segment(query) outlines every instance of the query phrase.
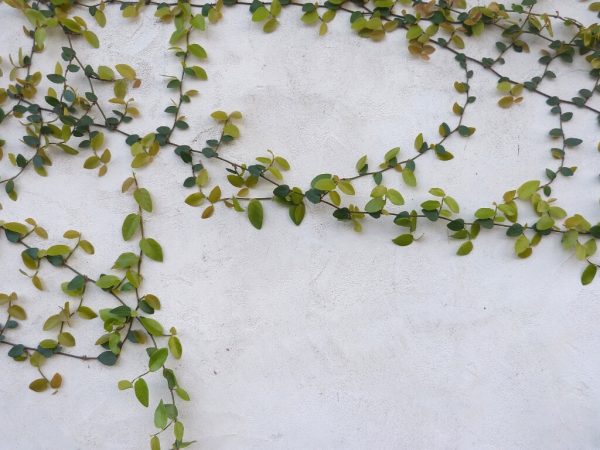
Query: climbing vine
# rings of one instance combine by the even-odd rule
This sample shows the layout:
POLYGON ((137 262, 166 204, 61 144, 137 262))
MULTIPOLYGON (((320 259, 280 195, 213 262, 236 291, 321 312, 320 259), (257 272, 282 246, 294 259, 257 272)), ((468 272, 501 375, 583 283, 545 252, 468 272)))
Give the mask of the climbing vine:
POLYGON ((162 305, 159 298, 145 290, 143 266, 163 262, 163 248, 145 218, 154 211, 151 190, 140 175, 161 151, 171 150, 181 162, 180 181, 190 192, 180 200, 199 210, 199 217, 207 219, 224 208, 243 214, 254 228, 262 229, 266 201, 285 207, 293 224, 300 225, 313 204, 328 207, 335 220, 346 222, 358 233, 367 218, 391 220, 400 230, 390 240, 399 247, 413 244, 418 238, 417 230, 424 221, 439 223, 438 229, 457 241, 457 256, 471 254, 481 230, 491 230, 508 237, 518 258, 528 258, 542 239, 553 236, 582 262, 581 283, 592 283, 600 263, 595 258, 600 222, 568 211, 554 195, 555 179, 575 176, 577 168, 568 164, 569 151, 585 143, 568 131, 575 114, 596 115, 600 124, 600 110, 593 106, 592 98, 600 92, 600 24, 593 21, 600 15, 600 2, 588 2, 580 7, 588 9, 589 23, 543 10, 536 0, 526 0, 507 6, 493 1, 486 6, 469 6, 465 0, 384 0, 368 1, 328 0, 322 3, 301 3, 285 0, 269 2, 222 0, 212 3, 104 0, 3 0, 0 12, 12 8, 23 13, 23 44, 16 54, 9 54, 2 65, 10 67, 0 92, 0 124, 22 129, 19 139, 0 141, 0 161, 8 149, 0 180, 8 201, 17 201, 22 177, 51 175, 55 153, 82 158, 82 167, 103 176, 110 170, 111 153, 104 141, 109 134, 119 136, 119 146, 130 150, 132 175, 121 184, 122 194, 131 196, 132 212, 122 219, 121 230, 124 252, 117 255, 113 267, 99 268, 97 275, 86 274, 72 263, 73 254, 93 255, 96 250, 83 231, 65 230, 62 241, 45 245, 49 233, 33 219, 0 221, 5 239, 21 248, 22 272, 37 290, 45 290, 44 269, 48 264, 62 271, 65 301, 42 325, 48 337, 34 344, 19 332, 29 313, 17 294, 3 286, 0 302, 6 314, 0 326, 0 341, 14 360, 28 362, 37 373, 28 387, 37 392, 61 389, 63 375, 46 371, 44 362, 50 358, 65 357, 111 366, 117 363, 129 347, 141 347, 147 354, 147 369, 118 383, 118 389, 131 393, 144 408, 152 406, 157 433, 150 435, 150 448, 159 449, 169 429, 172 449, 184 448, 192 444, 176 405, 191 398, 179 383, 171 362, 182 357, 183 349, 175 328, 168 329, 155 318, 162 305), (438 137, 414 131, 414 149, 391 148, 378 159, 365 155, 356 162, 354 174, 318 173, 303 186, 290 186, 283 175, 292 168, 284 156, 269 151, 243 163, 230 158, 223 150, 239 139, 242 112, 212 111, 211 116, 220 126, 220 132, 199 147, 186 143, 183 132, 189 128, 185 110, 199 93, 189 87, 189 80, 206 80, 209 76, 202 65, 208 54, 202 44, 202 31, 222 20, 227 7, 248 8, 250 19, 267 34, 278 30, 282 8, 296 8, 303 22, 325 36, 332 20, 348 20, 353 34, 380 42, 391 32, 402 32, 411 55, 428 61, 439 51, 451 53, 462 76, 447 87, 455 91, 456 101, 448 110, 453 117, 439 124, 438 137), (545 180, 527 180, 510 188, 491 204, 483 204, 471 217, 461 213, 459 202, 440 187, 432 187, 419 204, 407 205, 401 192, 415 187, 422 164, 429 157, 445 161, 458 157, 450 150, 456 140, 471 137, 477 130, 467 122, 477 100, 470 82, 479 70, 494 75, 499 108, 509 109, 535 95, 544 98, 553 122, 547 133, 554 140, 549 154, 555 165, 545 169, 545 180), (152 130, 135 129, 135 119, 142 114, 132 95, 142 82, 133 66, 123 63, 112 66, 87 62, 80 47, 100 48, 108 8, 114 8, 133 22, 141 14, 153 14, 159 25, 173 28, 166 47, 180 64, 180 72, 167 77, 165 87, 173 101, 164 108, 164 122, 152 130), (557 96, 554 65, 583 60, 589 73, 589 86, 574 87, 570 99, 557 96), (507 53, 540 52, 538 76, 517 81, 501 73, 507 53), (76 321, 101 323, 102 329, 96 341, 98 352, 92 356, 74 353, 77 341, 71 329, 76 321), (48 39, 61 41, 53 73, 43 73, 36 64, 36 56, 45 51, 48 39), (498 40, 487 55, 470 54, 468 42, 487 32, 498 40), (99 289, 113 306, 95 311, 85 301, 88 290, 99 289), (351 200, 368 181, 370 198, 364 205, 351 200), (150 393, 147 378, 156 376, 164 380, 164 390, 150 393), (112 98, 99 98, 98 85, 111 85, 112 98), (218 183, 217 167, 223 168, 226 182, 218 183), (269 195, 255 195, 258 188, 268 187, 269 195), (208 159, 219 164, 207 166, 208 159))

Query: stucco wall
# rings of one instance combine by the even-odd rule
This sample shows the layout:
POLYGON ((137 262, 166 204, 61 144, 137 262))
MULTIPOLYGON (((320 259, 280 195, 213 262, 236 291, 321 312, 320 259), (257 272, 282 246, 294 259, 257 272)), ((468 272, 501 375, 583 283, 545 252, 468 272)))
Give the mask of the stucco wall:
MULTIPOLYGON (((511 242, 500 231, 482 232, 470 257, 455 257, 456 246, 440 225, 424 225, 419 243, 402 249, 389 242, 400 232, 394 224, 371 220, 360 235, 331 217, 329 208, 312 205, 302 227, 292 225, 285 209, 267 205, 263 231, 254 230, 243 216, 220 207, 211 220, 200 220, 200 210, 185 206, 184 167, 167 148, 153 165, 137 173, 141 182, 154 194, 156 212, 148 218, 147 231, 164 245, 165 264, 146 264, 146 289, 162 298, 161 322, 176 326, 185 347, 179 377, 194 399, 180 407, 188 434, 200 449, 583 449, 600 448, 600 330, 599 284, 580 286, 581 263, 561 249, 558 238, 547 238, 527 261, 514 258, 511 242)), ((447 53, 437 52, 428 63, 412 58, 406 50, 404 32, 394 33, 379 44, 357 38, 348 28, 347 17, 339 16, 324 39, 300 22, 298 10, 284 10, 279 31, 265 36, 241 7, 226 10, 224 20, 196 38, 209 52, 208 81, 196 84, 202 95, 184 109, 192 129, 177 134, 178 142, 202 142, 219 132, 209 115, 215 109, 243 111, 242 138, 225 152, 236 161, 248 161, 270 148, 292 162, 289 183, 306 187, 314 175, 325 172, 352 174, 355 161, 365 153, 375 161, 395 145, 409 156, 416 133, 434 136, 441 121, 453 119, 449 107, 458 98, 451 85, 463 75, 447 53)), ((152 410, 143 410, 130 391, 118 393, 115 381, 143 372, 146 362, 142 352, 130 348, 118 366, 111 368, 71 361, 50 360, 49 371, 61 370, 65 385, 56 395, 36 394, 26 389, 36 371, 2 356, 0 449, 145 449, 152 427, 152 410)), ((479 131, 469 140, 453 137, 447 146, 456 159, 442 163, 429 154, 418 161, 419 188, 410 190, 392 175, 386 179, 403 193, 409 204, 420 204, 430 187, 439 186, 458 199, 467 215, 524 181, 543 177, 544 168, 555 166, 547 150, 553 145, 546 132, 556 124, 542 98, 527 94, 524 104, 505 111, 497 107, 496 79, 476 69, 472 92, 479 98, 465 119, 479 131)), ((109 269, 117 255, 136 246, 120 241, 120 223, 133 208, 133 199, 120 193, 120 182, 129 175, 129 151, 120 138, 110 137, 113 161, 104 179, 82 169, 83 159, 57 154, 47 180, 27 172, 21 182, 19 202, 3 200, 2 220, 35 217, 58 242, 66 229, 76 228, 97 246, 96 256, 75 258, 74 263, 93 275, 109 269)), ((167 52, 170 26, 160 26, 150 13, 131 23, 111 13, 108 27, 100 32, 102 50, 92 51, 82 42, 76 44, 86 60, 96 65, 126 62, 135 67, 144 84, 134 94, 143 115, 127 129, 147 132, 171 119, 161 111, 170 103, 162 75, 177 73, 177 61, 167 52)), ((575 177, 555 181, 557 197, 570 211, 598 218, 598 127, 594 115, 580 111, 567 132, 586 141, 568 155, 569 165, 580 166, 575 177)), ((31 315, 19 337, 42 338, 42 321, 64 301, 59 285, 68 275, 48 267, 42 272, 47 289, 37 293, 18 271, 19 250, 0 239, 0 291, 16 290, 31 315)), ((3 4, 0 9, 3 56, 24 44, 16 14, 3 4)), ((564 81, 544 86, 569 98, 575 85, 590 84, 582 65, 554 67, 564 81)), ((521 79, 540 73, 537 55, 512 55, 502 71, 521 79)), ((548 7, 592 22, 583 2, 544 1, 548 7)), ((98 352, 90 342, 102 332, 99 324, 75 327, 83 353, 98 352)), ((486 38, 470 52, 494 56, 493 39, 486 38)), ((36 60, 50 71, 58 54, 50 49, 36 60)), ((88 301, 95 308, 110 306, 102 295, 91 294, 88 301)), ((0 128, 0 136, 16 142, 15 130, 0 128)), ((156 376, 150 390, 163 388, 156 376)), ((369 192, 369 180, 358 189, 369 192)))

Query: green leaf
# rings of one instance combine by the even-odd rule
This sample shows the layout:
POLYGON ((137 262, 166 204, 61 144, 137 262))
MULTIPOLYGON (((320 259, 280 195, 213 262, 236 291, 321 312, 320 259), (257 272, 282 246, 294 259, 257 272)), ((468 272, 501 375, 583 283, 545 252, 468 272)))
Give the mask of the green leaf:
POLYGON ((168 341, 168 343, 169 349, 173 357, 177 359, 180 359, 182 355, 182 346, 180 341, 178 337, 176 336, 171 336, 168 341))
POLYGON ((414 240, 414 238, 412 234, 402 234, 391 241, 394 243, 400 246, 407 246, 411 244, 414 240))
POLYGON ((384 208, 386 203, 385 199, 381 198, 372 198, 365 206, 365 211, 369 213, 376 213, 380 211, 384 208))
POLYGON ((407 39, 410 40, 415 39, 419 37, 423 34, 423 32, 422 28, 418 25, 412 25, 408 30, 406 36, 407 39))
POLYGON ((342 180, 340 180, 337 185, 341 192, 342 192, 347 195, 355 195, 355 190, 350 181, 342 180))
POLYGON ((71 250, 68 246, 64 245, 54 245, 47 249, 47 252, 46 252, 48 256, 61 256, 69 254, 71 250))
POLYGON ((168 352, 167 348, 161 348, 154 351, 149 359, 149 370, 153 372, 158 370, 162 367, 168 356, 168 352))
POLYGON ((542 231, 547 230, 553 227, 555 223, 554 219, 551 218, 548 214, 544 214, 536 223, 536 229, 542 231))
POLYGON ((100 158, 97 156, 89 156, 84 162, 83 168, 88 169, 94 169, 100 166, 101 162, 100 158))
POLYGON ((142 253, 151 259, 159 262, 163 262, 163 253, 162 248, 159 243, 155 240, 151 238, 147 238, 141 240, 139 244, 141 249, 142 253))
POLYGON ((63 18, 61 21, 61 24, 71 31, 75 33, 75 34, 79 34, 82 30, 81 25, 77 22, 71 19, 67 18, 63 18))
POLYGON ((203 59, 207 57, 207 54, 204 48, 198 44, 191 44, 188 46, 188 50, 191 54, 200 59, 203 59))
POLYGON ((98 361, 103 364, 108 366, 112 366, 116 363, 117 359, 117 356, 111 351, 105 351, 98 356, 98 361))
POLYGON ((142 378, 137 379, 134 384, 134 389, 135 395, 138 400, 143 406, 148 407, 149 403, 149 390, 146 381, 142 378))
POLYGON ((333 179, 329 178, 323 178, 319 179, 315 182, 313 187, 320 190, 325 191, 330 191, 335 189, 336 185, 335 181, 333 179))
POLYGON ((260 230, 262 228, 263 220, 263 208, 261 202, 254 199, 249 202, 247 210, 248 218, 250 222, 255 228, 260 230))
POLYGON ((280 156, 276 156, 274 159, 275 163, 283 170, 285 171, 290 170, 290 165, 288 161, 284 158, 280 156))
POLYGON ((53 349, 57 347, 58 345, 58 341, 51 339, 45 339, 41 341, 40 341, 38 345, 39 348, 46 349, 53 349))
POLYGON ((430 194, 437 197, 445 197, 445 193, 443 189, 439 188, 431 188, 429 191, 430 194))
POLYGON ((520 223, 515 223, 509 227, 506 232, 506 235, 510 237, 516 237, 520 236, 523 232, 523 227, 520 223))
POLYGON ((94 17, 96 21, 100 27, 104 27, 106 24, 106 18, 102 10, 96 10, 94 17))
POLYGON ((139 317, 139 321, 143 326, 151 335, 156 336, 163 336, 163 328, 161 324, 155 320, 151 318, 145 317, 139 317))
POLYGON ((465 224, 463 219, 456 219, 454 220, 453 220, 447 224, 447 228, 453 231, 459 231, 464 229, 465 224))
POLYGON ((237 126, 231 123, 228 123, 224 126, 223 131, 224 135, 226 135, 230 136, 234 138, 237 138, 241 135, 237 126))
POLYGON ((115 262, 113 266, 114 269, 127 269, 134 266, 138 263, 139 259, 138 255, 132 252, 127 252, 122 254, 121 254, 115 262))
POLYGON ((35 392, 41 392, 45 391, 48 387, 48 380, 44 378, 40 378, 33 381, 29 384, 29 389, 30 389, 35 392))
POLYGON ((597 271, 597 266, 593 264, 589 264, 584 270, 581 277, 581 282, 583 285, 587 285, 591 283, 594 279, 597 271))
POLYGON ((433 211, 437 210, 440 206, 440 202, 436 200, 430 200, 423 202, 421 205, 422 209, 426 211, 433 211))
POLYGON ((110 67, 104 66, 99 66, 97 72, 100 79, 105 80, 113 80, 115 75, 114 76, 114 72, 110 67))
POLYGON ((270 33, 276 30, 277 27, 279 23, 278 19, 272 18, 265 23, 263 27, 263 31, 266 33, 270 33))
POLYGON ((214 212, 214 205, 209 205, 203 212, 201 216, 203 218, 201 219, 206 219, 212 216, 214 212))
POLYGON ((514 101, 513 97, 511 96, 505 96, 501 98, 497 102, 499 106, 505 109, 509 108, 513 105, 514 101))
POLYGON ((359 173, 366 169, 367 165, 367 155, 364 155, 358 160, 355 166, 356 169, 359 173))
POLYGON ((387 162, 391 161, 392 159, 396 158, 400 151, 400 147, 396 147, 391 149, 384 155, 384 161, 387 162))
POLYGON ((226 112, 219 110, 218 110, 211 113, 211 117, 217 121, 222 122, 227 121, 229 116, 228 115, 226 112))
POLYGON ((17 344, 9 350, 8 355, 8 356, 12 358, 16 358, 21 356, 25 353, 25 349, 24 345, 20 344, 17 344))
POLYGON ((189 401, 190 399, 189 394, 182 388, 178 386, 175 391, 180 398, 185 401, 189 401))
POLYGON ((530 248, 530 243, 528 239, 525 235, 521 234, 521 236, 520 234, 515 242, 515 253, 518 255, 522 254, 530 248))
POLYGON ((255 22, 260 22, 268 18, 270 15, 269 11, 263 6, 260 6, 260 7, 256 9, 252 15, 252 21, 255 22))
POLYGON ((166 427, 168 420, 167 410, 161 399, 155 411, 154 416, 154 423, 157 428, 162 429, 166 427))
POLYGON ((86 30, 82 32, 82 34, 88 43, 94 48, 99 48, 100 45, 99 42, 97 35, 91 31, 87 30, 86 30))
POLYGON ((417 184, 416 178, 413 171, 407 168, 403 168, 405 169, 402 172, 402 177, 404 181, 408 186, 415 187, 417 184))
POLYGON ((386 195, 387 199, 393 204, 399 206, 404 204, 404 199, 400 192, 394 189, 389 189, 387 190, 386 195))
POLYGON ((190 20, 190 24, 196 29, 203 31, 205 30, 205 21, 204 16, 201 15, 203 14, 197 14, 190 20))
POLYGON ((114 275, 103 275, 99 277, 99 278, 96 282, 97 286, 103 289, 107 289, 112 288, 117 286, 121 283, 121 279, 118 277, 114 275))
POLYGON ((126 96, 128 88, 126 80, 119 80, 114 83, 114 85, 113 89, 116 98, 122 99, 126 96))
POLYGON ((39 351, 35 351, 31 354, 30 359, 30 364, 34 367, 40 367, 45 363, 46 359, 39 351))
POLYGON ((194 207, 199 206, 203 203, 206 197, 205 196, 202 192, 191 193, 185 200, 185 203, 189 205, 194 207))
POLYGON ((128 380, 120 380, 118 383, 118 389, 120 390, 124 390, 129 389, 133 387, 133 384, 128 380))
POLYGON ((600 225, 595 225, 590 228, 589 233, 595 238, 599 239, 600 237, 600 225))
POLYGON ((160 440, 158 436, 152 436, 150 443, 150 449, 153 450, 161 450, 160 440))
POLYGON ((473 244, 471 240, 465 242, 459 247, 457 251, 457 255, 462 256, 468 255, 473 249, 473 244))
POLYGON ((420 151, 422 146, 423 146, 424 142, 423 134, 421 133, 415 138, 414 145, 415 150, 420 151))
POLYGON ((317 11, 313 10, 302 15, 301 19, 305 24, 310 25, 311 25, 319 21, 319 16, 317 11))
POLYGON ((132 238, 139 228, 141 219, 139 215, 135 213, 132 213, 127 216, 124 221, 122 227, 122 236, 125 241, 127 241, 132 238))
MULTIPOLYGON (((187 74, 195 77, 201 80, 207 80, 208 78, 206 71, 201 67, 199 66, 192 66, 185 69, 187 74)), ((183 128, 187 128, 187 124, 183 123, 183 128)), ((176 124, 177 126, 177 123, 181 123, 183 122, 177 122, 176 124)), ((237 137, 239 136, 235 136, 233 137, 237 137)), ((224 133, 227 134, 229 133, 224 133)))
POLYGON ((115 67, 122 77, 128 80, 132 81, 136 79, 136 73, 134 69, 128 65, 126 64, 117 64, 115 67))
POLYGON ((222 196, 221 190, 219 186, 215 186, 211 191, 207 197, 208 201, 212 203, 216 203, 217 202, 221 199, 221 194, 222 196))
POLYGON ((153 208, 152 202, 150 194, 148 190, 144 188, 139 188, 134 191, 134 198, 140 207, 145 211, 152 212, 153 208))
POLYGON ((565 140, 565 146, 566 146, 570 148, 578 146, 583 142, 581 139, 575 138, 569 138, 565 140))
POLYGON ((2 224, 2 227, 7 230, 12 231, 18 234, 23 235, 27 234, 28 230, 27 226, 17 222, 10 222, 2 224))
POLYGON ((479 208, 475 213, 475 217, 482 220, 494 218, 495 214, 495 210, 491 208, 479 208))
POLYGON ((300 225, 305 215, 306 208, 304 204, 305 203, 301 203, 297 205, 291 205, 289 208, 289 215, 295 225, 300 225))
POLYGON ((94 254, 95 252, 94 246, 88 241, 86 240, 81 240, 80 243, 80 248, 86 252, 88 254, 94 254))
POLYGON ((96 318, 97 314, 90 308, 83 305, 79 307, 77 311, 80 317, 86 320, 90 320, 96 318))
POLYGON ((449 196, 445 196, 444 201, 445 203, 451 211, 456 214, 460 212, 459 206, 455 199, 449 196))
POLYGON ((17 305, 11 305, 7 310, 8 314, 19 320, 26 320, 27 316, 26 312, 21 306, 17 305))
POLYGON ((386 193, 387 191, 387 187, 383 185, 376 185, 372 190, 370 195, 375 198, 379 197, 383 197, 386 193))
POLYGON ((178 421, 174 423, 174 435, 176 439, 176 440, 181 441, 183 438, 184 431, 184 427, 182 423, 178 421))
POLYGON ((518 197, 523 200, 528 200, 538 189, 540 185, 540 180, 532 180, 524 183, 518 188, 517 193, 518 197))
POLYGON ((76 341, 74 337, 71 333, 67 332, 63 332, 59 334, 57 339, 60 344, 66 347, 70 347, 75 346, 76 341))
POLYGON ((47 318, 43 326, 43 331, 48 331, 54 328, 55 328, 62 323, 62 321, 59 315, 55 314, 47 318))

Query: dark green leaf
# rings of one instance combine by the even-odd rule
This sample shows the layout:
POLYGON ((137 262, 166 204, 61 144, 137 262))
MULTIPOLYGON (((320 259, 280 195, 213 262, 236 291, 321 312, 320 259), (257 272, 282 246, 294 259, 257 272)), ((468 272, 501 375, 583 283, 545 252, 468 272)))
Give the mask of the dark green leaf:
POLYGON ((115 364, 117 360, 117 357, 113 352, 109 351, 105 351, 98 356, 98 361, 103 364, 109 366, 111 366, 115 364))

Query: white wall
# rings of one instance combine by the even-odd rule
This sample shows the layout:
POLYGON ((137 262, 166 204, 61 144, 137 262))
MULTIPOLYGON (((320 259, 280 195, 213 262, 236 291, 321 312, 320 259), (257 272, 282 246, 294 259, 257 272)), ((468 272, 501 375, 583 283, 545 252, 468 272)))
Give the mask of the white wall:
MULTIPOLYGON (((182 203, 188 192, 180 186, 187 169, 165 148, 155 163, 137 175, 154 196, 157 211, 148 218, 147 231, 164 245, 165 264, 146 264, 147 290, 162 298, 161 322, 176 326, 185 346, 178 375, 194 400, 180 408, 188 434, 200 449, 579 449, 600 448, 599 284, 580 286, 581 263, 561 249, 558 238, 547 238, 527 261, 514 258, 511 241, 499 231, 483 232, 469 257, 454 256, 458 244, 448 238, 442 225, 424 225, 419 243, 402 249, 389 242, 400 230, 391 223, 370 221, 361 236, 331 217, 328 207, 312 206, 302 227, 294 227, 283 208, 268 205, 263 231, 254 230, 244 217, 221 207, 211 220, 200 220, 199 211, 182 203)), ((248 161, 270 149, 291 161, 290 183, 306 187, 314 175, 324 172, 352 175, 355 161, 366 152, 376 161, 397 144, 407 156, 418 131, 434 137, 440 121, 453 119, 449 108, 458 97, 450 87, 462 75, 448 54, 438 51, 428 63, 409 57, 402 31, 377 44, 357 38, 341 14, 323 39, 299 21, 299 10, 284 10, 280 30, 265 36, 242 7, 226 10, 224 20, 195 39, 207 49, 209 81, 197 84, 202 96, 184 109, 192 130, 177 133, 177 141, 200 143, 219 132, 209 115, 214 109, 243 110, 242 139, 225 151, 233 160, 248 161)), ((147 447, 153 410, 143 410, 130 391, 117 392, 116 381, 143 372, 146 362, 142 350, 130 346, 116 368, 52 359, 47 369, 64 373, 64 387, 55 395, 33 393, 26 388, 36 371, 2 356, 0 449, 135 449, 147 447)), ((479 130, 470 140, 453 137, 446 147, 456 155, 452 162, 440 162, 430 155, 418 160, 419 189, 409 189, 391 174, 386 181, 402 191, 410 205, 422 202, 429 187, 439 186, 458 199, 467 216, 525 180, 541 178, 546 167, 554 167, 547 130, 556 126, 542 98, 527 93, 524 104, 506 111, 497 107, 496 80, 477 69, 472 88, 478 99, 465 121, 479 130)), ((56 154, 47 180, 28 172, 20 180, 20 200, 14 204, 3 197, 2 220, 22 220, 32 215, 49 230, 53 243, 69 228, 76 228, 97 246, 94 257, 77 257, 73 263, 94 276, 109 269, 117 255, 136 246, 120 240, 120 223, 134 207, 133 199, 120 193, 120 183, 129 173, 129 151, 120 138, 110 138, 113 160, 106 178, 82 169, 83 159, 56 154)), ((178 73, 177 62, 167 51, 171 26, 160 26, 149 12, 132 24, 112 13, 101 35, 102 50, 92 51, 82 42, 76 42, 84 58, 95 65, 127 62, 136 68, 144 83, 134 94, 144 117, 128 126, 129 131, 147 132, 171 119, 161 111, 170 103, 161 75, 178 73)), ((585 139, 584 146, 569 152, 568 164, 580 166, 575 178, 556 180, 556 195, 569 212, 598 217, 597 123, 593 114, 576 111, 577 120, 567 126, 568 134, 585 139)), ((20 250, 0 240, 0 291, 17 291, 30 314, 26 329, 9 336, 33 342, 42 337, 41 324, 64 300, 59 284, 70 276, 46 266, 43 275, 47 290, 38 294, 17 271, 20 250)), ((4 39, 0 44, 1 56, 27 45, 14 12, 3 4, 0 10, 4 39)), ((582 65, 554 67, 563 80, 543 87, 570 98, 575 87, 590 85, 582 65)), ((510 54, 502 71, 522 79, 539 73, 538 52, 528 57, 510 54)), ((97 353, 91 342, 102 332, 100 322, 75 327, 81 353, 97 353)), ((585 3, 548 1, 543 4, 591 23, 585 3)), ((494 56, 493 39, 472 47, 470 53, 494 56)), ((51 49, 37 60, 50 71, 59 56, 51 49)), ((0 128, 13 150, 21 150, 14 132, 0 128)), ((101 294, 88 297, 94 308, 111 306, 101 294)), ((163 386, 157 375, 150 384, 154 395, 163 386)), ((368 180, 360 185, 364 193, 371 189, 368 180)), ((0 173, 5 176, 10 169, 4 161, 0 173)))

